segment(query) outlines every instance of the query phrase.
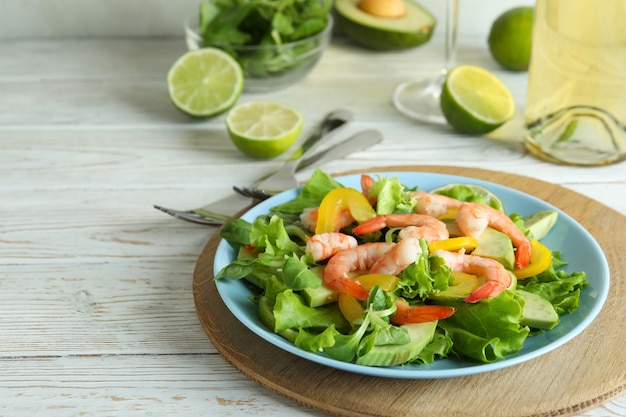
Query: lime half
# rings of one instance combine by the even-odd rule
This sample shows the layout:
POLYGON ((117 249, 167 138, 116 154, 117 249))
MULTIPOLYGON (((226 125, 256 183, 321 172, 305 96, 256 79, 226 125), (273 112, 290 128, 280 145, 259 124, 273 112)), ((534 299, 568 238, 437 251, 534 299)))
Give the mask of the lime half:
POLYGON ((225 121, 230 136, 237 148, 246 155, 258 158, 271 158, 280 155, 292 146, 299 136, 303 126, 303 116, 298 110, 282 104, 265 101, 254 101, 237 105, 229 113, 225 121))
POLYGON ((441 194, 463 201, 471 201, 489 205, 494 208, 502 212, 505 211, 503 202, 496 194, 484 187, 475 184, 459 183, 452 183, 439 187, 429 191, 431 193, 441 194))
POLYGON ((214 48, 204 48, 187 52, 178 59, 169 70, 167 77, 168 91, 173 104, 184 113, 194 117, 210 117, 221 113, 232 107, 236 102, 242 91, 244 80, 240 65, 229 55, 221 50, 214 48))
POLYGON ((448 74, 445 81, 440 99, 441 109, 448 123, 457 131, 470 134, 483 134, 494 130, 512 118, 515 112, 515 104, 511 92, 494 74, 480 67, 469 65, 461 65, 452 69, 448 74))

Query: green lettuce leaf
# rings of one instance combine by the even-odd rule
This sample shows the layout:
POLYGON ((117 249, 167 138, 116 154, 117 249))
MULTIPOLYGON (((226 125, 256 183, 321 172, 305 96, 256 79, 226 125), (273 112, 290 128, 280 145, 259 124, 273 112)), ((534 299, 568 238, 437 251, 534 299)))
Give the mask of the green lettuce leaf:
POLYGON ((420 364, 431 364, 437 359, 443 358, 447 357, 452 348, 453 342, 445 330, 441 327, 437 327, 433 339, 419 354, 412 362, 420 364))
POLYGON ((553 252, 553 258, 551 267, 547 270, 535 276, 522 280, 518 280, 518 288, 541 296, 550 301, 559 315, 570 313, 577 309, 580 303, 580 292, 588 283, 585 272, 574 272, 570 274, 560 268, 568 264, 562 260, 560 252, 553 252))
POLYGON ((325 328, 331 326, 338 328, 344 328, 349 327, 347 322, 339 310, 338 305, 335 303, 313 308, 307 306, 299 295, 295 294, 292 290, 286 290, 276 296, 276 302, 274 307, 275 327, 274 331, 278 333, 284 330, 292 328, 325 328))
POLYGON ((441 258, 436 256, 427 256, 423 254, 428 253, 428 249, 426 241, 422 239, 420 243, 422 250, 422 254, 419 259, 414 263, 408 266, 400 275, 400 281, 397 286, 399 295, 407 299, 412 299, 419 298, 423 300, 427 298, 434 293, 445 290, 454 281, 449 269, 441 258))
POLYGON ((284 264, 282 272, 282 279, 286 286, 294 290, 301 290, 307 288, 318 288, 321 286, 322 282, 321 278, 314 272, 310 270, 307 264, 300 259, 294 256, 287 258, 284 264))
POLYGON ((369 196, 377 196, 376 209, 377 214, 380 215, 395 213, 412 213, 416 201, 408 191, 406 186, 400 183, 397 177, 379 177, 369 191, 369 196))
POLYGON ((292 200, 272 208, 270 211, 274 213, 300 214, 305 208, 318 207, 325 196, 334 189, 343 187, 344 186, 329 175, 318 169, 316 169, 312 174, 311 178, 305 183, 301 192, 296 198, 292 200))
POLYGON ((454 303, 457 310, 455 314, 445 320, 441 320, 439 324, 449 335, 453 343, 452 351, 460 357, 473 359, 482 362, 490 362, 504 358, 505 355, 519 351, 522 347, 525 340, 529 334, 529 328, 519 324, 522 317, 522 305, 513 292, 507 290, 497 296, 474 304, 462 302, 454 303))
POLYGON ((258 249, 263 250, 265 254, 274 256, 281 255, 289 255, 293 253, 300 255, 304 253, 303 249, 296 243, 292 241, 286 229, 285 229, 283 220, 277 216, 271 216, 268 223, 263 219, 256 219, 252 224, 250 235, 251 245, 258 249))

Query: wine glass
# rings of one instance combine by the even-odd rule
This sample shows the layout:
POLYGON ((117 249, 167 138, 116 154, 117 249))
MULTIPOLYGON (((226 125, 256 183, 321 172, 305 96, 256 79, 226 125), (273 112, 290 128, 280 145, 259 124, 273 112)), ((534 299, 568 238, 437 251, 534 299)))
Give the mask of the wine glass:
POLYGON ((402 113, 413 119, 421 121, 445 125, 446 121, 441 111, 439 103, 439 99, 445 79, 450 68, 455 61, 456 57, 456 43, 459 0, 446 0, 445 29, 445 46, 444 65, 438 76, 428 79, 413 81, 408 81, 401 84, 395 89, 392 98, 394 106, 402 113))

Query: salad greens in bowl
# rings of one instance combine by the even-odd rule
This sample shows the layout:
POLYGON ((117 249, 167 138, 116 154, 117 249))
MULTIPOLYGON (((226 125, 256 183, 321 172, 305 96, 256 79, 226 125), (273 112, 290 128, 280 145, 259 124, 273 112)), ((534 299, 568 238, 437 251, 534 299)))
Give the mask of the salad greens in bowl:
POLYGON ((332 0, 288 0, 284 1, 264 0, 206 0, 200 4, 199 13, 185 22, 186 43, 189 51, 204 47, 216 47, 222 49, 234 57, 241 66, 244 74, 244 91, 252 93, 263 93, 285 88, 303 79, 315 66, 321 57, 332 36, 333 19, 331 13, 332 0))
MULTIPOLYGON (((552 351, 578 335, 595 319, 606 299, 609 286, 608 262, 598 244, 580 224, 554 206, 527 194, 493 183, 460 176, 411 172, 395 172, 373 175, 356 175, 334 178, 317 169, 305 186, 284 192, 259 204, 223 228, 214 261, 215 279, 219 294, 230 311, 254 333, 287 352, 330 367, 368 375, 399 378, 443 378, 475 374, 519 364, 552 351), (422 203, 436 194, 454 203, 422 225, 442 223, 450 236, 412 238, 402 234, 410 228, 395 222, 399 218, 419 219, 422 203), (375 273, 367 257, 383 258, 410 238, 420 242, 410 253, 415 257, 393 273, 375 273), (459 213, 478 204, 503 224, 492 223, 474 238, 466 232, 459 213), (336 233, 341 239, 328 241, 338 247, 346 239, 353 243, 325 257, 318 256, 310 245, 325 233, 336 233), (344 262, 353 251, 358 269, 336 280, 337 257, 344 262), (468 261, 457 266, 447 260, 450 253, 486 262, 487 268, 471 269, 468 261), (523 239, 532 242, 528 263, 518 264, 523 239), (378 255, 356 249, 387 246, 391 248, 378 255), (352 282, 367 290, 362 298, 351 289, 352 282), (348 220, 339 222, 339 213, 349 212, 348 220), (313 225, 309 224, 311 210, 317 213, 313 225), (324 232, 329 223, 340 231, 324 232), (506 272, 493 278, 492 269, 506 272), (501 225, 514 225, 517 232, 501 225)), ((400 263, 397 254, 389 258, 393 267, 400 263)))

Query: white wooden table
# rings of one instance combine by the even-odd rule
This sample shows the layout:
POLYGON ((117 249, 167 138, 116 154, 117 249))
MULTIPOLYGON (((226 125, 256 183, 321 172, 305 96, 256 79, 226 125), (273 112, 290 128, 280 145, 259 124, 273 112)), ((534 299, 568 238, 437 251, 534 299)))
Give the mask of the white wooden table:
MULTIPOLYGON (((185 49, 181 38, 150 40, 42 40, 2 41, 0 50, 0 416, 136 416, 322 416, 252 382, 226 363, 207 338, 196 317, 191 286, 196 258, 216 229, 177 221, 151 208, 155 204, 189 209, 228 194, 233 184, 245 185, 280 162, 251 160, 238 152, 227 137, 222 118, 194 122, 181 114, 169 103, 164 77, 171 64, 185 49)), ((519 117, 491 138, 458 135, 447 128, 409 121, 391 106, 390 95, 395 86, 406 79, 430 76, 442 65, 442 41, 438 37, 425 46, 411 51, 378 54, 362 50, 337 38, 308 79, 291 88, 262 96, 243 95, 242 101, 262 98, 294 105, 306 115, 305 134, 330 108, 345 107, 354 110, 357 119, 349 129, 378 128, 386 135, 383 144, 321 167, 329 173, 386 165, 425 164, 469 166, 517 173, 556 183, 588 195, 626 214, 626 165, 581 168, 552 165, 529 156, 519 141, 522 121, 519 117)), ((458 61, 481 65, 496 72, 512 91, 521 110, 525 101, 526 73, 503 73, 489 57, 483 38, 461 38, 458 61)), ((599 407, 581 412, 578 416, 626 416, 626 395, 599 407)), ((311 173, 312 168, 298 174, 302 181, 311 173)))

